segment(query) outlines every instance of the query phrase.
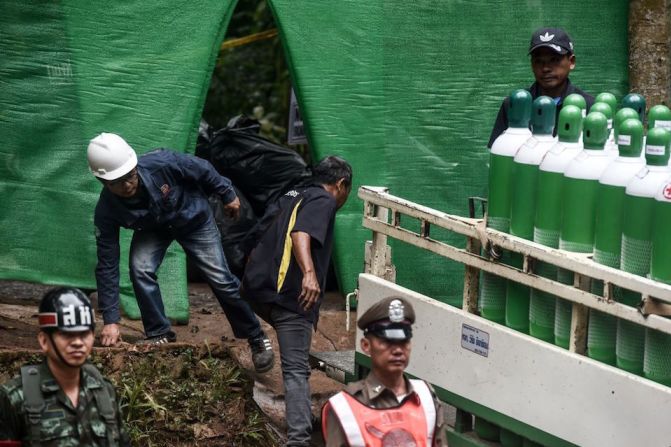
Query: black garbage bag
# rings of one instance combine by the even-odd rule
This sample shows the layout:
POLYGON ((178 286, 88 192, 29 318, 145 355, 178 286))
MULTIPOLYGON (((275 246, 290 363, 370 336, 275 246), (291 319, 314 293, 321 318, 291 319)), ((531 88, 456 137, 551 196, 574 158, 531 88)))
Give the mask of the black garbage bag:
POLYGON ((258 121, 242 116, 231 119, 226 127, 212 133, 209 146, 201 149, 198 155, 209 160, 218 172, 232 180, 233 184, 243 193, 248 200, 256 216, 262 216, 267 206, 278 198, 293 186, 310 178, 311 172, 306 163, 297 152, 261 137, 258 133, 260 127, 258 121))
POLYGON ((210 125, 203 119, 201 118, 199 125, 198 134, 195 152, 195 155, 201 158, 208 160, 210 159, 210 147, 214 131, 210 125))
POLYGON ((243 274, 247 255, 246 250, 242 244, 247 234, 256 224, 258 220, 249 202, 243 193, 239 189, 234 187, 240 203, 240 214, 238 219, 234 220, 225 215, 224 209, 224 205, 219 197, 212 195, 209 199, 217 226, 221 235, 221 240, 224 252, 230 271, 239 278, 241 279, 243 274))

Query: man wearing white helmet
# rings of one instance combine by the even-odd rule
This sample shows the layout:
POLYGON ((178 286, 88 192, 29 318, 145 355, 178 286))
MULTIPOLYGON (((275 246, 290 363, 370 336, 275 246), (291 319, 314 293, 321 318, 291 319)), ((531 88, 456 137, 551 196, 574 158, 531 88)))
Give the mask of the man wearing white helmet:
POLYGON ((134 229, 130 250, 130 276, 138 303, 148 343, 157 344, 175 341, 176 337, 166 316, 156 274, 170 244, 177 241, 206 279, 223 309, 237 338, 248 338, 255 368, 259 372, 270 370, 274 360, 271 344, 262 330, 258 320, 246 302, 240 298, 238 279, 230 272, 223 251, 219 233, 208 202, 208 195, 219 195, 226 211, 235 219, 239 214, 240 204, 230 180, 218 174, 208 161, 188 155, 162 149, 149 152, 138 159, 135 152, 125 140, 116 134, 103 133, 92 139, 88 147, 88 161, 90 170, 104 186, 95 210, 94 220, 98 255, 96 274, 99 307, 104 321, 101 337, 103 346, 115 345, 119 339, 119 227, 134 229))

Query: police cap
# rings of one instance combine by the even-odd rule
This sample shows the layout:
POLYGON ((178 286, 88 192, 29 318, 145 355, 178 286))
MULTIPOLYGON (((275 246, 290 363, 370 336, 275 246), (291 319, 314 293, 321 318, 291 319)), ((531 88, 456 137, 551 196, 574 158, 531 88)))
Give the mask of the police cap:
POLYGON ((392 341, 408 341, 412 336, 412 325, 415 320, 415 315, 414 310, 409 302, 402 298, 393 296, 380 300, 364 312, 358 320, 357 324, 360 329, 364 331, 364 335, 372 335, 392 341))
POLYGON ((57 330, 65 332, 79 332, 83 331, 94 330, 95 326, 94 313, 90 302, 87 296, 80 289, 66 287, 52 289, 45 294, 40 304, 38 317, 40 329, 47 332, 53 332, 57 330))

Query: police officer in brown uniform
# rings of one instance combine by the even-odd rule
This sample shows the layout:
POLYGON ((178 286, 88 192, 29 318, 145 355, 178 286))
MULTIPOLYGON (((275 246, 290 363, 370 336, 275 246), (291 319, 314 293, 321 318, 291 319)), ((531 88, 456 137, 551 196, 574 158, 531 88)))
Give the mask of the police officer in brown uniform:
POLYGON ((403 374, 408 364, 411 350, 412 325, 416 319, 412 305, 402 298, 388 297, 371 306, 358 320, 358 327, 365 332, 360 342, 361 348, 371 359, 371 372, 365 379, 350 384, 341 392, 330 398, 322 411, 322 428, 327 447, 385 446, 447 446, 446 427, 443 404, 438 401, 430 386, 425 381, 408 379, 403 374))
POLYGON ((94 316, 90 301, 80 290, 72 288, 58 288, 50 291, 43 297, 39 309, 39 326, 38 341, 45 356, 45 361, 38 365, 28 365, 21 368, 21 375, 0 386, 0 446, 129 446, 130 442, 123 428, 121 414, 113 385, 103 377, 95 367, 87 362, 94 343, 94 316))

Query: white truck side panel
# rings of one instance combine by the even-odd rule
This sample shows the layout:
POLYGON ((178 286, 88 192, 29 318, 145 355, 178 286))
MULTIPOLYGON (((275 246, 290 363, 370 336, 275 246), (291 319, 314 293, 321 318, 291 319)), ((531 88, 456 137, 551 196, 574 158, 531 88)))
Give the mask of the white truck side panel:
MULTIPOLYGON (((514 331, 369 274, 361 274, 359 278, 359 315, 378 300, 391 295, 401 296, 412 303, 416 313, 411 361, 407 371, 435 385, 570 442, 586 447, 619 446, 671 447, 671 388, 666 387, 514 331), (487 357, 462 347, 463 324, 488 334, 487 357)), ((362 330, 357 330, 357 341, 362 337, 362 330)))

